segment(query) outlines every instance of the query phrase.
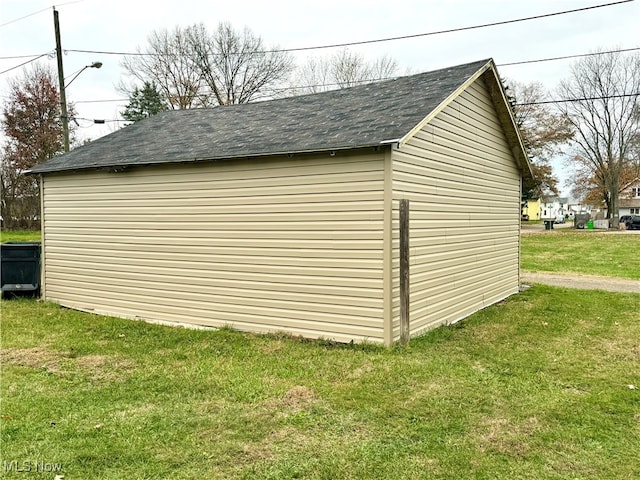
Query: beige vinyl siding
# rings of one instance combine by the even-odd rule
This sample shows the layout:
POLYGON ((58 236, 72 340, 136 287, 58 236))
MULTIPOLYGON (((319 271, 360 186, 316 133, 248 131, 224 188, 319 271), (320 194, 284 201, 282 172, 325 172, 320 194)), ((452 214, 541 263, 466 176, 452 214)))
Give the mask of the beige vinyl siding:
POLYGON ((120 172, 95 171, 45 175, 44 183, 45 281, 47 298, 69 307, 127 317, 219 327, 229 325, 238 329, 258 332, 283 331, 315 338, 329 338, 341 341, 360 340, 383 342, 383 221, 384 151, 326 154, 134 168, 120 172))
POLYGON ((415 334, 438 325, 454 322, 517 291, 519 284, 519 228, 520 174, 503 132, 491 99, 482 79, 478 79, 458 96, 405 144, 393 151, 393 293, 393 339, 399 336, 399 318, 398 201, 403 198, 410 199, 410 333, 415 334))

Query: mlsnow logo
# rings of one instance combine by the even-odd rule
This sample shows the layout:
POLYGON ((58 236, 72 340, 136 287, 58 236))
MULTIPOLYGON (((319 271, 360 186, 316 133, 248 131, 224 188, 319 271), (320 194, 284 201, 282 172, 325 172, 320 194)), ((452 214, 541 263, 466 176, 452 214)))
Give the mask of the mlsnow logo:
MULTIPOLYGON (((61 463, 50 463, 39 459, 37 460, 27 460, 23 461, 13 460, 4 460, 2 464, 2 468, 4 472, 22 472, 45 473, 51 473, 62 472, 63 468, 61 463)), ((54 480, 61 480, 65 477, 62 475, 56 475, 54 480)))

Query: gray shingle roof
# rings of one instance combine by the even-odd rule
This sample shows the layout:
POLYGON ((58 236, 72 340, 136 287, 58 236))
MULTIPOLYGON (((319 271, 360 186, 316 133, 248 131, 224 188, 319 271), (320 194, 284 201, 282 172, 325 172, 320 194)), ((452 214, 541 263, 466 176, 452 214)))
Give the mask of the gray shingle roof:
POLYGON ((203 109, 167 111, 133 124, 32 168, 33 174, 92 168, 104 168, 189 161, 343 149, 372 146, 401 138, 408 133, 468 79, 491 60, 484 60, 448 68, 340 90, 254 103, 203 109))

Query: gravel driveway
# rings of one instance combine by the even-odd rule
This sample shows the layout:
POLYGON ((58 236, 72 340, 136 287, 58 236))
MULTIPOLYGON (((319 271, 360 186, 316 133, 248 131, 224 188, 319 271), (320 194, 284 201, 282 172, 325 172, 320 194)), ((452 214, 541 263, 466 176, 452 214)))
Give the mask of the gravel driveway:
POLYGON ((551 273, 521 271, 521 282, 525 284, 537 283, 568 288, 604 290, 618 292, 623 292, 640 293, 640 281, 636 280, 611 277, 588 275, 578 275, 551 273))

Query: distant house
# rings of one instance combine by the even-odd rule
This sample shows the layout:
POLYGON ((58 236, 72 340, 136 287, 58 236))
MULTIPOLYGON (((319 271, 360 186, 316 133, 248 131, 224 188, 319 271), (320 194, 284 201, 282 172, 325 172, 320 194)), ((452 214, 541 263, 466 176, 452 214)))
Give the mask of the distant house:
POLYGON ((619 199, 619 216, 628 215, 640 215, 640 179, 633 183, 621 192, 619 199))
POLYGON ((529 220, 539 220, 542 218, 541 215, 542 210, 541 208, 541 204, 539 199, 529 199, 524 202, 522 208, 522 215, 528 217, 529 220))
POLYGON ((541 214, 541 218, 554 219, 557 217, 562 216, 564 217, 568 215, 570 211, 570 204, 568 198, 560 197, 554 197, 541 201, 540 208, 541 214))
POLYGON ((522 177, 532 174, 493 60, 482 61, 342 90, 242 105, 164 112, 110 134, 33 169, 40 176, 43 208, 43 298, 76 309, 144 320, 217 327, 226 326, 256 332, 282 331, 305 337, 392 343, 400 336, 400 200, 409 200, 409 314, 411 335, 458 320, 519 291, 519 226, 522 177))

